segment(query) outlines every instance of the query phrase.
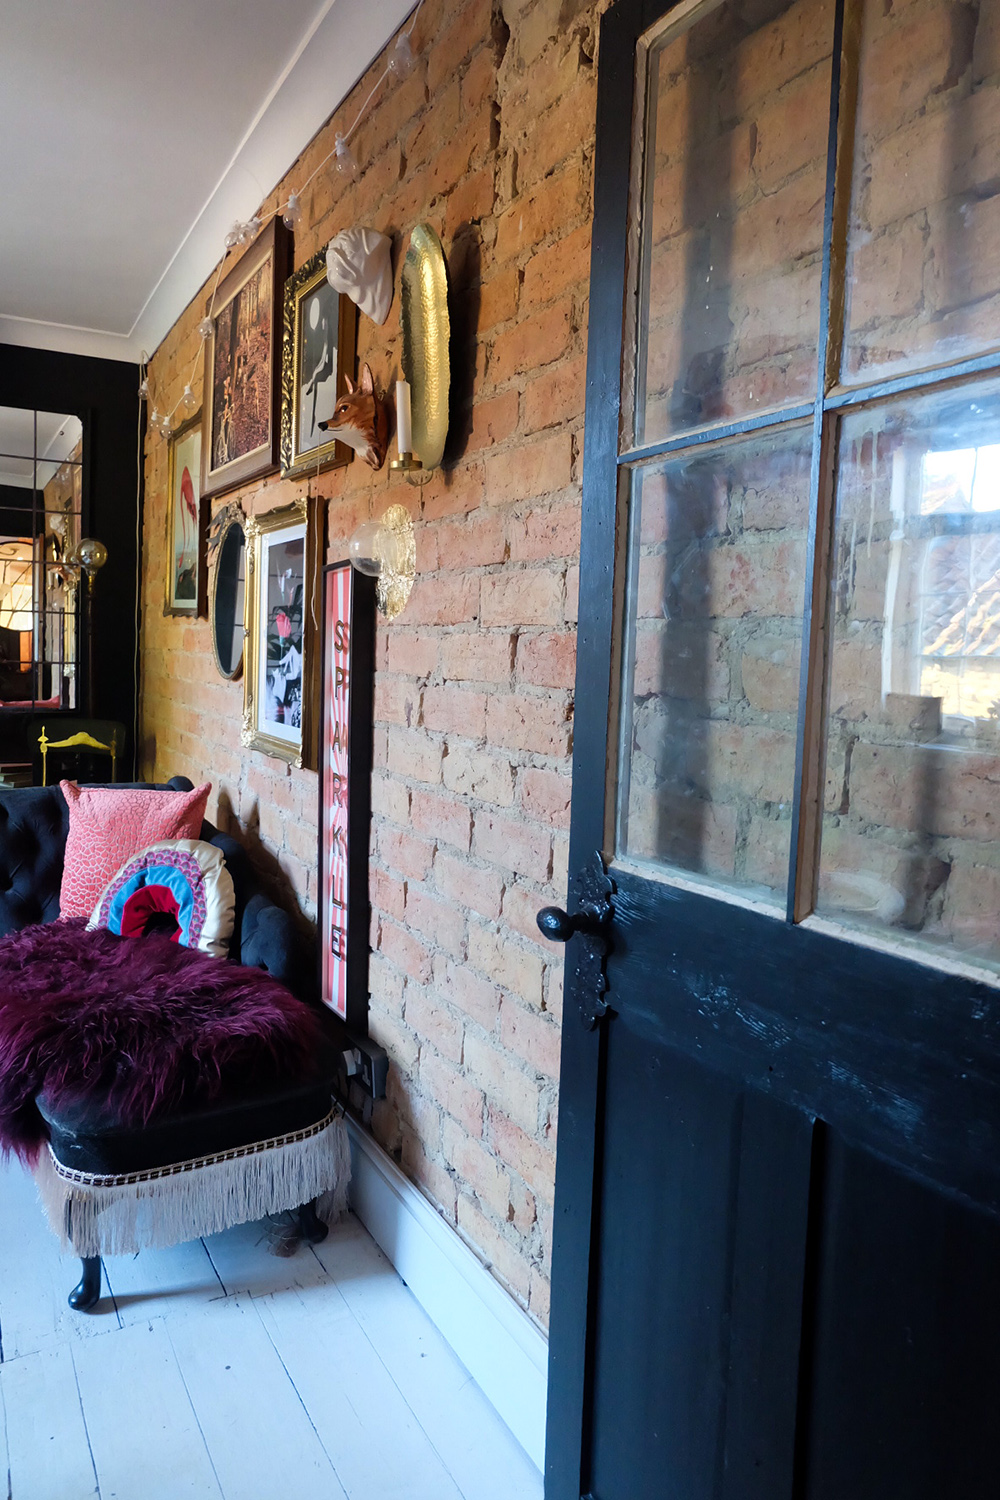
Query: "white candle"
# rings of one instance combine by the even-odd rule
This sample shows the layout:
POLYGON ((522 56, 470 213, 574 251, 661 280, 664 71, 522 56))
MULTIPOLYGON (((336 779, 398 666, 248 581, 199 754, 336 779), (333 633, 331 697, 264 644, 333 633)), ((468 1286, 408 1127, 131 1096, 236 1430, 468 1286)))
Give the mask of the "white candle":
POLYGON ((400 456, 412 450, 411 393, 409 383, 404 380, 397 380, 396 385, 396 399, 397 445, 400 456))

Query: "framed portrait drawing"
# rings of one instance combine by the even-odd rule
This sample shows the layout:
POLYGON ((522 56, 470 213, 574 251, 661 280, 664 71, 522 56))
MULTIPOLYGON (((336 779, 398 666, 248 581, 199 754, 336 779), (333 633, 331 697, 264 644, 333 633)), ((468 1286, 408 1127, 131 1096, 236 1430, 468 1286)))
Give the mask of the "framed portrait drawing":
POLYGON ((201 497, 201 412, 170 434, 168 451, 167 546, 164 613, 168 615, 195 616, 205 613, 206 597, 205 543, 205 509, 201 497))
POLYGON ((373 729, 375 581, 355 571, 347 561, 322 569, 319 787, 320 791, 319 867, 320 993, 324 1003, 361 1036, 367 1033, 369 922, 368 875, 373 729))
POLYGON ((290 260, 291 236, 281 220, 275 217, 260 233, 219 285, 207 308, 213 326, 205 344, 202 492, 206 497, 256 478, 278 466, 280 413, 281 295, 290 260))
POLYGON ((344 375, 353 373, 356 348, 357 306, 345 295, 336 293, 327 280, 325 251, 321 251, 286 280, 284 297, 281 427, 281 473, 287 477, 347 463, 353 454, 348 445, 328 439, 320 424, 332 416, 336 400, 346 389, 344 375))
POLYGON ((304 498, 260 517, 248 517, 245 528, 246 556, 246 634, 244 660, 244 715, 241 737, 243 744, 298 766, 316 767, 316 732, 319 665, 316 619, 321 547, 321 506, 304 498))

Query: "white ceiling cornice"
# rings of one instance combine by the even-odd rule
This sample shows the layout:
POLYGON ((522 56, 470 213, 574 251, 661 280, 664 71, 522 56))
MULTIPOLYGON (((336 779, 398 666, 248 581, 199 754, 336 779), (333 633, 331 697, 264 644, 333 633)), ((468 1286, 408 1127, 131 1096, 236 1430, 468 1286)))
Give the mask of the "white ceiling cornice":
MULTIPOLYGON (((325 0, 259 105, 242 138, 220 153, 221 175, 192 223, 176 225, 176 249, 161 271, 128 333, 4 314, 3 290, 0 286, 0 342, 137 362, 143 349, 152 352, 218 265, 226 232, 234 220, 248 218, 282 178, 415 6, 413 0, 325 0)), ((38 233, 52 233, 42 204, 38 233)), ((101 269, 80 265, 80 276, 101 274, 101 269)), ((95 211, 113 215, 114 204, 97 205, 95 211)), ((115 278, 115 264, 108 264, 103 273, 115 278)), ((118 245, 119 265, 128 246, 118 245)))

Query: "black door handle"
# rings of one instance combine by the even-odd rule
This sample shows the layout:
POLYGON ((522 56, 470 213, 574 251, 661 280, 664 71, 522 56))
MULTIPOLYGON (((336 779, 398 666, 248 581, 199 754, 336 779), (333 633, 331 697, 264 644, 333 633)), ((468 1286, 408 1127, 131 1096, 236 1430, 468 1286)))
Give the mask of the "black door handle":
POLYGON ((609 1009, 604 996, 607 986, 604 970, 606 957, 611 947, 611 926, 614 915, 612 899, 615 887, 606 870, 600 852, 595 852, 587 863, 580 869, 574 882, 578 909, 571 914, 557 906, 546 907, 537 912, 536 922, 541 933, 550 940, 565 943, 576 934, 580 934, 584 941, 576 946, 570 979, 582 1021, 588 1029, 593 1029, 609 1009))
POLYGON ((592 935, 600 935, 607 924, 593 910, 583 909, 571 915, 564 910, 555 906, 542 908, 537 914, 536 922, 543 935, 550 940, 566 943, 577 931, 592 935))

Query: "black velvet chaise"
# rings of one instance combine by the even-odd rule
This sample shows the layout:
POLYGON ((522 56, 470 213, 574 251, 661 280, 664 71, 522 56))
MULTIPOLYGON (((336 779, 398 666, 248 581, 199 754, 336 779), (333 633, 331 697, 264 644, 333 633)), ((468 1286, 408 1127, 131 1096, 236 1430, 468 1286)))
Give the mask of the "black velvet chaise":
MULTIPOLYGON (((302 1236, 315 1242, 327 1235, 326 1222, 345 1208, 349 1163, 345 1125, 332 1099, 337 1051, 328 1026, 323 1025, 324 1042, 308 1076, 280 1077, 273 1086, 252 1088, 241 1077, 225 1078, 222 1092, 209 1106, 168 1111, 141 1128, 124 1128, 112 1108, 99 1099, 54 1107, 43 1090, 34 1100, 49 1137, 35 1173, 55 1227, 83 1260, 83 1277, 68 1299, 76 1310, 90 1310, 100 1298, 100 1255, 134 1251, 145 1245, 175 1243, 280 1209, 297 1209, 302 1236), (207 1195, 198 1184, 220 1184, 207 1195)), ((59 897, 69 813, 59 787, 0 791, 0 937, 59 917, 59 897)), ((236 907, 229 959, 267 971, 301 999, 310 1000, 311 972, 291 918, 257 888, 247 854, 235 840, 204 822, 200 838, 220 848, 235 887, 236 907)), ((186 778, 173 778, 165 787, 178 791, 192 790, 186 778)))

